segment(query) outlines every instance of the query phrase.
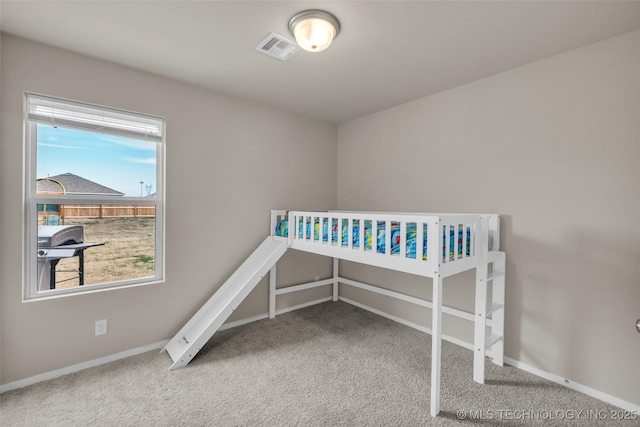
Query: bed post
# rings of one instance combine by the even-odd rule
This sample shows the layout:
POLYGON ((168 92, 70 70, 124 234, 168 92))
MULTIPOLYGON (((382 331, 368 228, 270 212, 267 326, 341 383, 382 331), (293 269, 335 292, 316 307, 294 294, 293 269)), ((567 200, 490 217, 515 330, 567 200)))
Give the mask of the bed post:
POLYGON ((432 349, 431 372, 431 405, 430 412, 433 417, 437 416, 440 410, 440 386, 441 364, 441 353, 442 313, 442 287, 443 279, 439 275, 433 278, 432 321, 432 349))
MULTIPOLYGON (((276 267, 275 264, 269 272, 269 293, 268 314, 270 319, 273 319, 275 317, 276 295, 276 267)), ((286 216, 286 211, 282 210, 271 210, 270 225, 270 235, 275 237, 276 233, 276 228, 278 221, 278 216, 286 216)))
POLYGON ((274 265, 269 271, 269 318, 272 319, 275 317, 276 301, 276 266, 274 265))
POLYGON ((339 269, 339 259, 337 258, 333 258, 333 301, 338 301, 338 293, 339 287, 338 289, 339 269))
POLYGON ((474 330, 474 353, 473 380, 484 385, 484 362, 486 347, 486 329, 487 295, 488 263, 488 245, 489 221, 486 216, 480 216, 477 226, 475 254, 477 259, 476 268, 475 305, 474 330))
POLYGON ((494 364, 501 366, 504 364, 504 319, 505 289, 506 257, 505 252, 496 252, 494 256, 492 279, 492 305, 493 309, 492 314, 492 323, 491 332, 493 344, 491 346, 491 359, 494 364))

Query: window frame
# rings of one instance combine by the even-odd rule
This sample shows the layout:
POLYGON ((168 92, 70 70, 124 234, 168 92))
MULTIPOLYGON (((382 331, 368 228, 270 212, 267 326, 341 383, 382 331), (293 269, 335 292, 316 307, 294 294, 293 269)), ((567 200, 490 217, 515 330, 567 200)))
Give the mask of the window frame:
MULTIPOLYGON (((28 92, 24 92, 24 147, 25 151, 23 195, 24 199, 23 232, 25 239, 23 254, 24 275, 23 280, 23 302, 33 301, 117 289, 161 283, 165 281, 165 219, 165 176, 166 118, 119 109, 28 92), (161 138, 148 141, 156 143, 156 190, 154 196, 140 197, 122 196, 122 197, 86 195, 63 195, 37 194, 37 124, 54 125, 43 120, 29 118, 29 97, 54 99, 59 101, 127 114, 137 117, 149 117, 162 121, 161 138), (78 205, 96 204, 127 205, 135 204, 155 207, 155 237, 154 272, 152 276, 66 288, 38 291, 37 257, 38 243, 38 208, 39 204, 78 205)), ((66 123, 58 125, 59 127, 109 135, 123 136, 112 132, 100 132, 66 123)), ((145 139, 126 136, 131 139, 145 139)))

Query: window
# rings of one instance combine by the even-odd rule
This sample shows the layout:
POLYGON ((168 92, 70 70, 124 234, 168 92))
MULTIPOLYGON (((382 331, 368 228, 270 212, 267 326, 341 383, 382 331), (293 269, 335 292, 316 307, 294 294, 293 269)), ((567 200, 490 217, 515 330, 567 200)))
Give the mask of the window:
POLYGON ((146 115, 26 93, 25 101, 26 139, 26 209, 25 300, 64 295, 158 282, 164 279, 163 257, 164 169, 164 119, 146 115))

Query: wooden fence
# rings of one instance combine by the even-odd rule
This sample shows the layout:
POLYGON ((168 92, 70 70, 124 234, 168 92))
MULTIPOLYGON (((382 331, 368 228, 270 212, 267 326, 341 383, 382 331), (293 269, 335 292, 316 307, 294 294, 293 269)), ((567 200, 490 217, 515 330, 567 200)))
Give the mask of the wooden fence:
POLYGON ((95 218, 118 217, 155 217, 155 206, 145 205, 123 205, 97 204, 95 205, 60 205, 57 213, 50 209, 43 212, 38 212, 38 225, 64 225, 66 218, 95 218))
POLYGON ((67 218, 88 217, 98 218, 103 217, 151 217, 155 216, 155 206, 145 205, 115 205, 102 204, 98 205, 60 205, 60 215, 67 218))

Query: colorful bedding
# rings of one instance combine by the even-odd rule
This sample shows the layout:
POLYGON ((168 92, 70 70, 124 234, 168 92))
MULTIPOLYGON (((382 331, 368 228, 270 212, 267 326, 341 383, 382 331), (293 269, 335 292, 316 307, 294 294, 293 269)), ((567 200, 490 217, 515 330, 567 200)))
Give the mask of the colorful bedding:
MULTIPOLYGON (((469 256, 471 252, 471 233, 470 228, 466 227, 466 243, 463 254, 463 227, 458 227, 457 246, 455 241, 455 231, 451 227, 449 233, 449 258, 453 259, 456 246, 459 256, 469 256)), ((331 241, 334 246, 339 244, 343 247, 348 247, 348 220, 344 219, 340 225, 338 219, 331 219, 331 241)), ((406 258, 416 259, 417 236, 416 223, 408 222, 406 228, 406 258)), ((322 242, 329 243, 329 219, 314 218, 313 226, 314 240, 318 241, 322 232, 322 242)), ((390 251, 391 255, 400 255, 400 222, 390 222, 391 246, 390 251)), ((384 254, 386 249, 386 223, 382 221, 377 221, 376 252, 384 254)), ((364 251, 372 251, 372 220, 364 220, 364 251)), ((354 220, 352 234, 352 248, 360 248, 360 220, 354 220)), ((311 219, 307 217, 306 230, 303 230, 304 222, 301 218, 298 222, 298 235, 303 236, 307 239, 311 240, 311 219)), ((288 220, 284 219, 277 222, 275 232, 277 236, 288 237, 288 220)), ((423 224, 422 236, 423 254, 423 260, 427 260, 427 241, 428 237, 427 225, 423 224)), ((446 244, 446 230, 443 226, 442 241, 442 256, 445 260, 446 244)))

